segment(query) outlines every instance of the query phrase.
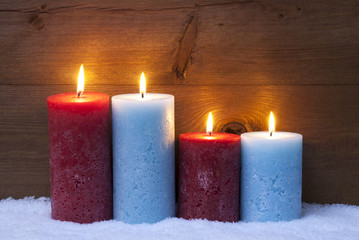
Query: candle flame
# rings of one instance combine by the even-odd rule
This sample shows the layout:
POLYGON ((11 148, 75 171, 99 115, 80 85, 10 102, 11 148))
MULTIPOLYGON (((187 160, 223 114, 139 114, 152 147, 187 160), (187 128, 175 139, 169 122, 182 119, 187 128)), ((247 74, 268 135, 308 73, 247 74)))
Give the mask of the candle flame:
POLYGON ((83 95, 84 89, 84 80, 85 82, 84 72, 83 65, 81 65, 78 77, 77 93, 77 97, 80 97, 82 93, 83 95))
POLYGON ((269 123, 269 132, 271 137, 272 135, 275 130, 275 121, 274 117, 273 112, 270 112, 269 123))
POLYGON ((211 111, 208 116, 207 123, 207 134, 211 135, 213 131, 213 119, 211 111))
POLYGON ((144 73, 142 72, 140 80, 140 92, 141 98, 144 98, 146 93, 146 79, 144 73))

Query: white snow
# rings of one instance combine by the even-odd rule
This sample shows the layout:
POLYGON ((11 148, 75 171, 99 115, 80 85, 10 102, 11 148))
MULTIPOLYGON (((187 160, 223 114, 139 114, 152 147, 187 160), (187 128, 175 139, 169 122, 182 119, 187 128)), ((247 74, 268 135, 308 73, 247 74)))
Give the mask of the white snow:
POLYGON ((90 224, 81 224, 52 220, 50 216, 50 198, 35 199, 31 197, 17 200, 11 198, 0 200, 0 240, 17 239, 45 240, 56 239, 74 239, 78 240, 85 239, 117 240, 126 239, 147 239, 151 240, 170 239, 204 239, 208 240, 212 239, 221 240, 230 239, 249 240, 268 240, 273 239, 277 240, 284 239, 288 240, 305 239, 318 239, 329 240, 333 239, 344 240, 359 240, 359 206, 343 205, 336 204, 332 205, 303 204, 303 218, 289 222, 265 223, 247 223, 243 222, 231 223, 212 222, 205 220, 186 220, 174 218, 168 219, 155 224, 147 224, 131 225, 112 220, 90 224))

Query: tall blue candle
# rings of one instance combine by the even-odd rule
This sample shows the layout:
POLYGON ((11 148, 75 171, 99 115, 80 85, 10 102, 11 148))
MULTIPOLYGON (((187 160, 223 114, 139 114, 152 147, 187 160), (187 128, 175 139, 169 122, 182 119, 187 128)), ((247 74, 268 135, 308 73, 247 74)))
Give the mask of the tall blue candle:
POLYGON ((287 221, 300 218, 301 214, 302 173, 302 135, 296 133, 282 132, 276 132, 272 131, 268 132, 253 132, 241 134, 241 193, 240 212, 241 220, 249 222, 252 221, 264 222, 271 221, 287 221))
POLYGON ((140 94, 127 94, 117 95, 112 97, 113 141, 113 180, 114 218, 121 221, 132 224, 143 223, 154 223, 169 217, 175 216, 175 172, 174 149, 174 96, 165 94, 146 94, 144 89, 140 94))

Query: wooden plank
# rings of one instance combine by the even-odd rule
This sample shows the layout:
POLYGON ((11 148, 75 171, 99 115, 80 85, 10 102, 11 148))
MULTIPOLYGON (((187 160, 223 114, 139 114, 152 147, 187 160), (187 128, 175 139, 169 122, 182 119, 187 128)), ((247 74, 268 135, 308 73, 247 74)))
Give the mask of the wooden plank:
POLYGON ((24 0, 4 0, 0 2, 0 9, 8 11, 22 11, 26 12, 40 10, 44 11, 63 10, 69 9, 98 8, 103 10, 114 11, 161 11, 174 9, 189 8, 201 7, 217 5, 234 4, 244 2, 248 2, 248 0, 237 1, 229 0, 200 0, 196 1, 190 0, 173 0, 169 1, 163 0, 150 1, 134 0, 124 0, 120 1, 106 0, 98 0, 76 1, 76 3, 70 0, 54 1, 45 3, 40 0, 22 1, 24 0))
POLYGON ((229 1, 170 1, 160 1, 155 3, 135 1, 90 1, 80 0, 75 4, 70 1, 54 1, 45 4, 41 1, 15 1, 1 1, 0 11, 0 84, 71 84, 75 82, 79 64, 84 63, 89 84, 133 84, 137 79, 141 71, 145 71, 154 84, 233 85, 282 84, 358 84, 359 44, 359 5, 357 0, 339 1, 229 1))
MULTIPOLYGON (((204 131, 206 118, 209 111, 213 112, 215 123, 215 130, 220 131, 226 123, 237 122, 243 125, 248 131, 259 130, 266 130, 269 111, 274 111, 277 121, 277 130, 303 133, 304 139, 303 180, 303 199, 307 202, 359 204, 359 189, 357 188, 359 163, 359 127, 357 123, 359 116, 359 86, 355 85, 320 86, 322 85, 282 86, 269 85, 265 86, 223 86, 149 85, 149 92, 161 92, 175 95, 176 139, 180 133, 192 131, 204 131)), ((47 120, 46 97, 56 93, 70 91, 74 85, 3 85, 0 89, 0 199, 8 196, 19 197, 30 195, 40 196, 49 194, 48 168, 47 120)), ((138 86, 134 85, 111 86, 107 85, 92 85, 87 87, 87 91, 100 91, 112 95, 122 93, 137 92, 138 86)))

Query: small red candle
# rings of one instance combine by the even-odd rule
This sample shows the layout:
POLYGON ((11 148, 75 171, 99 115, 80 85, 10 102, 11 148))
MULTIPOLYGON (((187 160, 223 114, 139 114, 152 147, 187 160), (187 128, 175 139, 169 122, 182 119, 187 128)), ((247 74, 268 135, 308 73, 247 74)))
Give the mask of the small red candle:
MULTIPOLYGON (((207 133, 189 133, 181 134, 179 138, 180 150, 179 191, 178 213, 179 217, 187 219, 196 219, 196 218, 221 221, 226 222, 234 222, 239 220, 239 195, 240 141, 240 136, 234 134, 220 133, 212 133, 212 126, 207 125, 207 133)), ((212 117, 210 112, 208 123, 212 123, 212 117)))
MULTIPOLYGON (((112 174, 111 151, 111 135, 109 113, 109 96, 102 93, 83 93, 83 87, 79 86, 78 89, 77 93, 66 93, 51 96, 47 98, 48 108, 49 139, 50 155, 51 199, 51 214, 53 219, 83 223, 90 223, 96 221, 107 220, 112 218, 112 174)), ((81 66, 79 77, 79 85, 83 82, 84 77, 83 72, 83 67, 81 66)))

